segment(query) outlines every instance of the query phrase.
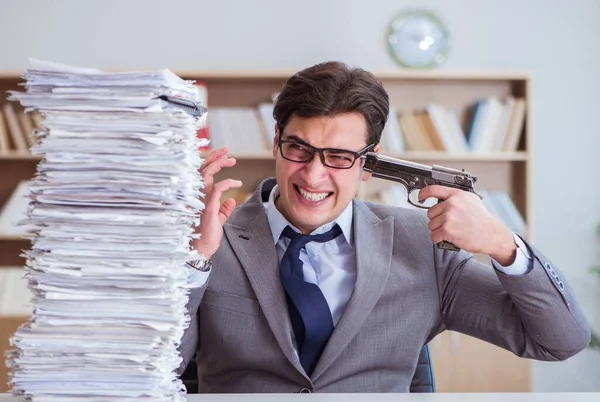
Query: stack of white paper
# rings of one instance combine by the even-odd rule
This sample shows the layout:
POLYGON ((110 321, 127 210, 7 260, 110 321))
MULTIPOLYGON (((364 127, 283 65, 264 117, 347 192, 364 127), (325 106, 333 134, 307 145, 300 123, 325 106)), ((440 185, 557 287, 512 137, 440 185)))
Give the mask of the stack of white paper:
POLYGON ((189 245, 203 205, 200 200, 202 180, 198 170, 202 162, 197 149, 202 145, 195 135, 205 116, 196 118, 155 97, 166 95, 197 101, 197 91, 192 82, 182 80, 169 71, 110 73, 32 60, 32 68, 24 73, 26 92, 10 92, 10 98, 19 101, 27 110, 40 110, 46 130, 35 132, 38 143, 31 152, 44 156, 31 183, 28 217, 23 223, 33 228, 32 249, 26 252, 28 282, 33 295, 33 312, 28 323, 19 329, 10 341, 15 348, 7 354, 9 381, 14 393, 27 395, 29 400, 49 402, 96 401, 177 401, 185 399, 185 388, 174 373, 181 361, 177 348, 189 320, 185 307, 188 297, 186 261, 198 258, 189 245))

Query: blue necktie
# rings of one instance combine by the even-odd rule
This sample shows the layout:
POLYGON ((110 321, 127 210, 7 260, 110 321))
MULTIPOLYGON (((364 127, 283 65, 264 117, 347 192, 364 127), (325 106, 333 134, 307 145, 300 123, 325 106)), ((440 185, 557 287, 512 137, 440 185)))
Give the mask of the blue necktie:
POLYGON ((298 347, 300 361, 307 374, 311 375, 326 344, 334 328, 333 321, 329 307, 323 294, 317 285, 304 281, 303 264, 300 258, 300 251, 310 241, 327 242, 334 239, 342 233, 341 228, 337 224, 330 231, 317 235, 304 235, 296 232, 287 226, 281 235, 292 239, 281 261, 280 274, 282 283, 287 295, 288 310, 298 347))

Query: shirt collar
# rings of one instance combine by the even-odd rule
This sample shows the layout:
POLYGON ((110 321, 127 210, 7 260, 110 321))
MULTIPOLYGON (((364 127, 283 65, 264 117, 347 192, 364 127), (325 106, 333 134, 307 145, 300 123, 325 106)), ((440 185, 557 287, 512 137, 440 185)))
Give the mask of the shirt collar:
MULTIPOLYGON (((272 234, 274 244, 277 244, 284 229, 288 225, 298 232, 301 232, 287 220, 275 206, 275 200, 279 195, 278 185, 275 185, 272 190, 269 196, 268 202, 264 204, 266 209, 266 213, 272 234)), ((338 217, 333 221, 323 225, 313 231, 311 234, 318 234, 323 233, 331 229, 336 223, 341 229, 345 239, 350 246, 352 246, 352 232, 353 204, 351 201, 338 217)))

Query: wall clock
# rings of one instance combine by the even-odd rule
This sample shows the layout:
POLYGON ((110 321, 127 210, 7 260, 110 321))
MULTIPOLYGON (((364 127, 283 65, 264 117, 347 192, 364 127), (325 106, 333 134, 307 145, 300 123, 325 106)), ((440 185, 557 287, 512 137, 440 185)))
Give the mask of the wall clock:
POLYGON ((403 67, 414 68, 430 68, 439 66, 446 61, 449 45, 449 33, 444 23, 437 15, 430 11, 421 9, 415 9, 402 12, 394 17, 389 26, 387 36, 387 43, 390 52, 395 61, 403 67))

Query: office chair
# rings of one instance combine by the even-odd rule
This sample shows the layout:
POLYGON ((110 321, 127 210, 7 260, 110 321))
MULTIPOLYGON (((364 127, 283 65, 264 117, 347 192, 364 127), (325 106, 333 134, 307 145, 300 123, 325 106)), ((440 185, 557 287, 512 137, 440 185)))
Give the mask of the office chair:
MULTIPOLYGON (((425 345, 421 351, 416 369, 411 382, 410 389, 410 393, 435 393, 435 388, 432 365, 429 352, 428 345, 425 345)), ((182 381, 186 387, 188 394, 194 394, 198 393, 197 365, 194 357, 189 363, 181 377, 182 381)))
POLYGON ((198 378, 197 369, 196 356, 194 356, 192 360, 189 362, 180 378, 187 390, 188 394, 198 394, 198 378))
POLYGON ((416 369, 411 382, 410 389, 410 393, 435 393, 435 385, 431 360, 428 345, 425 345, 421 351, 416 369))

